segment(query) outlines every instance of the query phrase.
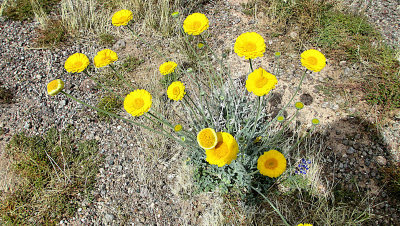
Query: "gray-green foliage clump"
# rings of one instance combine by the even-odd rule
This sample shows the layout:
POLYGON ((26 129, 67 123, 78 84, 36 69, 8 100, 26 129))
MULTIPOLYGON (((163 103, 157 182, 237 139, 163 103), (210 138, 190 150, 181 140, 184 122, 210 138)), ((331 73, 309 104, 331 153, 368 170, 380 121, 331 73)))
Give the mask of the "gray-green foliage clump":
POLYGON ((64 217, 69 217, 73 216, 77 209, 82 198, 90 198, 90 191, 93 189, 98 168, 102 161, 102 157, 98 156, 98 143, 94 140, 81 140, 82 134, 71 127, 66 128, 68 129, 62 131, 52 128, 43 136, 28 136, 23 133, 16 134, 9 143, 6 148, 12 167, 12 169, 21 181, 12 193, 6 194, 0 204, 0 213, 3 223, 10 224, 34 225, 49 224, 56 224, 64 217))

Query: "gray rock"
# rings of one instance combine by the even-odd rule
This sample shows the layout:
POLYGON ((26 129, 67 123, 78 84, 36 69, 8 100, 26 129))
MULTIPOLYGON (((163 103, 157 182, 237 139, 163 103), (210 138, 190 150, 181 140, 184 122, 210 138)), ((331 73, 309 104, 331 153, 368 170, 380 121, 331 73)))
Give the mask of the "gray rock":
POLYGON ((126 43, 125 41, 121 39, 122 40, 119 40, 114 44, 112 48, 116 50, 120 50, 125 48, 126 47, 126 43))
POLYGON ((105 214, 105 216, 103 218, 103 223, 109 224, 112 223, 112 222, 114 219, 115 218, 113 214, 105 214))
POLYGON ((352 147, 349 147, 346 152, 348 154, 353 154, 355 151, 356 150, 352 147))
POLYGON ((377 156, 374 158, 377 163, 382 166, 385 166, 387 163, 387 161, 385 157, 381 156, 377 156))

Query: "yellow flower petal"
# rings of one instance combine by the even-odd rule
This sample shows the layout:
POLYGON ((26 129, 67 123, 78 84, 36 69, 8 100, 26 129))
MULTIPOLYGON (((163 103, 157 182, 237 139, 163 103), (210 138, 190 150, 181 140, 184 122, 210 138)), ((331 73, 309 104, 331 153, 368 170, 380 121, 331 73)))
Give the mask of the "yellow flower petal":
POLYGON ((114 26, 118 26, 127 25, 130 20, 132 20, 133 16, 133 13, 129 10, 127 10, 123 9, 125 10, 121 10, 115 13, 114 14, 112 18, 112 23, 114 26))
POLYGON ((89 64, 89 60, 87 56, 81 53, 76 53, 67 58, 66 62, 65 60, 65 64, 64 66, 67 71, 71 73, 77 73, 81 72, 86 69, 86 68, 89 64))
POLYGON ((184 20, 183 26, 184 32, 190 35, 198 35, 209 28, 209 23, 208 19, 204 14, 198 13, 194 13, 190 15, 184 20))
POLYGON ((237 157, 238 151, 238 144, 234 137, 230 134, 225 132, 218 132, 217 135, 219 138, 217 145, 214 148, 206 150, 206 161, 211 164, 213 165, 217 165, 219 167, 230 164, 233 159, 234 161, 237 157))
POLYGON ((64 87, 64 83, 61 79, 57 79, 52 81, 47 84, 47 91, 50 96, 54 96, 60 92, 64 87))
POLYGON ((143 89, 139 89, 134 91, 127 95, 124 101, 124 108, 127 112, 133 116, 140 116, 149 111, 151 107, 152 103, 152 98, 151 94, 147 91, 143 89))
POLYGON ((160 65, 159 70, 162 75, 166 75, 174 72, 174 71, 177 66, 178 65, 174 62, 172 61, 168 61, 160 65))
POLYGON ((274 178, 275 177, 279 177, 286 169, 286 160, 282 153, 279 152, 275 150, 271 150, 267 152, 264 152, 264 154, 260 156, 257 162, 257 167, 261 174, 270 177, 274 178))
POLYGON ((214 129, 210 128, 204 128, 206 129, 202 129, 197 135, 197 141, 200 147, 201 147, 204 149, 210 149, 214 148, 217 144, 218 142, 218 138, 217 134, 214 129))
POLYGON ((248 32, 242 34, 237 38, 235 43, 234 48, 235 53, 237 53, 239 57, 245 56, 245 59, 253 59, 258 57, 262 57, 264 52, 265 52, 266 48, 265 42, 261 35, 257 33, 253 32, 248 32))
POLYGON ((171 84, 168 88, 167 91, 168 98, 177 101, 182 100, 182 99, 186 93, 185 88, 185 87, 182 82, 178 81, 176 81, 172 83, 171 84))
POLYGON ((314 49, 304 51, 301 55, 301 62, 303 66, 312 71, 317 72, 321 71, 325 66, 326 64, 326 59, 324 55, 320 52, 319 51, 314 49))
POLYGON ((269 73, 263 69, 259 68, 250 73, 247 80, 246 81, 246 88, 249 92, 253 92, 254 94, 258 96, 262 96, 267 94, 271 91, 270 90, 274 89, 276 84, 277 84, 277 80, 275 76, 269 73))
POLYGON ((96 56, 94 57, 93 62, 94 60, 94 65, 99 68, 99 67, 103 67, 109 65, 109 64, 114 62, 114 61, 118 60, 118 58, 117 54, 113 51, 109 49, 105 49, 103 50, 98 52, 96 56))

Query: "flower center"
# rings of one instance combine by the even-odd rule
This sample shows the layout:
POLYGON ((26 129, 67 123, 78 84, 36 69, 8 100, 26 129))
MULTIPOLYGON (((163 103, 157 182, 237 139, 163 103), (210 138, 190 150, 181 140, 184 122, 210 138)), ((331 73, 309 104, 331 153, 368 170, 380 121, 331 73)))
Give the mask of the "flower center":
POLYGON ((57 89, 58 85, 58 82, 55 80, 51 82, 48 84, 48 90, 52 91, 56 89, 57 89))
POLYGON ((269 158, 271 159, 267 159, 264 164, 265 168, 270 169, 275 169, 278 165, 278 161, 274 158, 269 158))
POLYGON ((179 87, 174 87, 173 90, 173 94, 176 96, 180 94, 180 91, 179 87))
POLYGON ((218 158, 222 158, 226 156, 229 151, 228 146, 227 144, 223 142, 219 142, 215 148, 215 154, 218 158))
POLYGON ((76 61, 74 64, 74 65, 76 68, 80 68, 81 67, 83 63, 80 61, 76 61))
POLYGON ((263 87, 267 84, 268 80, 266 77, 262 76, 260 77, 255 81, 255 85, 257 88, 261 88, 263 87))
POLYGON ((141 98, 136 98, 133 102, 133 106, 135 109, 139 109, 143 107, 144 105, 144 100, 141 98))
POLYGON ((312 65, 316 65, 318 62, 317 58, 313 56, 311 56, 307 58, 307 62, 312 65))
POLYGON ((195 30, 199 29, 201 26, 201 22, 199 21, 194 21, 192 25, 192 28, 195 30))
POLYGON ((245 44, 245 48, 246 50, 252 52, 250 51, 255 51, 256 49, 256 44, 252 42, 248 42, 245 44))

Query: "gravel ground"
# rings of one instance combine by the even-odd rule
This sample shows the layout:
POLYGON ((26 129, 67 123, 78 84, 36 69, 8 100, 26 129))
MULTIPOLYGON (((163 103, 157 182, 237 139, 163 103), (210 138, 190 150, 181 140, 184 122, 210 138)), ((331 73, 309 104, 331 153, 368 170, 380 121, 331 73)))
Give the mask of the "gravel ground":
MULTIPOLYGON (((85 133, 87 138, 98 140, 101 148, 101 153, 106 156, 104 165, 100 170, 96 187, 93 193, 94 203, 83 203, 74 219, 64 219, 61 224, 104 225, 112 224, 165 225, 200 224, 214 200, 207 196, 183 200, 175 189, 181 159, 177 156, 179 148, 162 143, 158 148, 167 148, 164 153, 155 152, 149 154, 150 145, 157 137, 142 136, 145 131, 115 120, 108 122, 97 119, 96 113, 60 95, 51 98, 46 94, 45 85, 53 79, 60 78, 66 81, 66 91, 94 105, 102 93, 83 74, 71 75, 64 70, 63 65, 68 56, 76 52, 85 53, 90 59, 103 47, 96 46, 95 42, 75 43, 59 49, 52 50, 31 48, 31 42, 35 35, 35 23, 5 21, 0 17, 0 82, 14 93, 13 104, 0 104, 1 126, 6 132, 0 136, 1 150, 15 133, 22 131, 32 134, 42 134, 49 128, 54 126, 60 129, 72 123, 76 129, 85 133), (153 153, 158 155, 150 157, 153 153)), ((329 102, 323 100, 313 86, 320 83, 320 79, 311 77, 304 82, 310 84, 309 91, 304 95, 313 97, 309 104, 310 117, 317 117, 319 112, 328 111, 330 115, 326 120, 327 124, 322 127, 328 134, 327 152, 324 154, 327 167, 324 172, 328 178, 341 181, 343 186, 350 191, 357 185, 361 190, 377 196, 373 203, 379 203, 373 213, 383 216, 376 224, 385 225, 391 224, 398 225, 400 214, 396 208, 399 204, 388 198, 388 193, 379 191, 380 182, 383 176, 378 166, 390 165, 391 156, 388 150, 398 151, 400 118, 396 118, 383 130, 382 134, 372 134, 359 120, 346 116, 353 111, 339 112, 340 100, 329 102), (383 135, 385 142, 376 142, 370 139, 371 135, 383 135), (357 184, 348 182, 357 180, 357 184)), ((204 13, 210 18, 210 34, 219 30, 228 29, 226 33, 218 32, 214 45, 230 49, 236 36, 245 31, 256 29, 256 21, 240 13, 240 4, 224 3, 205 5, 204 13)), ((377 23, 389 43, 399 44, 399 1, 385 1, 368 1, 367 14, 372 21, 377 23)), ((299 65, 290 61, 285 67, 285 74, 280 78, 284 83, 276 90, 286 95, 292 91, 288 87, 299 79, 295 75, 299 65)), ((237 63, 238 78, 245 75, 246 62, 231 59, 231 63, 237 63)), ((328 68, 325 74, 321 73, 321 77, 330 77, 336 68, 328 68)), ((127 45, 119 43, 121 50, 136 46, 127 40, 127 45)), ((358 70, 357 66, 347 65, 348 71, 354 73, 358 70)), ((266 59, 254 64, 269 64, 266 59)), ((358 2, 354 1, 350 6, 357 7, 358 2)), ((275 40, 265 40, 269 43, 275 40)), ((125 112, 120 113, 127 116, 125 112)))

